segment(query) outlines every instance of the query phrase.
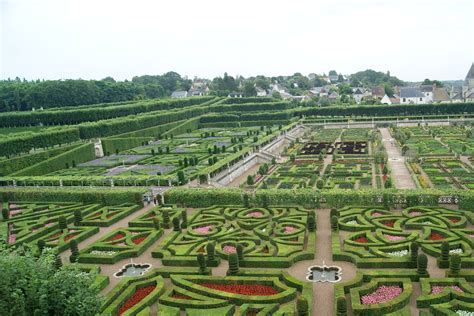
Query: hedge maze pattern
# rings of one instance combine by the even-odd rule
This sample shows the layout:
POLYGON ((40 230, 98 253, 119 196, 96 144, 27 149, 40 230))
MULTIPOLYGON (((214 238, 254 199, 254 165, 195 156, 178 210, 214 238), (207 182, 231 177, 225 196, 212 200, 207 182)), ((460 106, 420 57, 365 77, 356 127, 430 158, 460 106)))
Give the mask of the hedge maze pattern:
POLYGON ((154 257, 163 258, 162 262, 166 265, 196 265, 196 256, 200 253, 206 253, 209 242, 215 245, 216 259, 211 265, 217 265, 221 259, 227 259, 228 255, 235 252, 239 243, 243 248, 243 256, 240 261, 241 266, 248 267, 272 267, 276 268, 289 267, 296 261, 310 259, 314 257, 315 238, 314 227, 307 231, 308 217, 314 217, 313 213, 302 208, 294 207, 248 208, 236 206, 217 206, 198 210, 186 227, 169 235, 153 253, 154 257))

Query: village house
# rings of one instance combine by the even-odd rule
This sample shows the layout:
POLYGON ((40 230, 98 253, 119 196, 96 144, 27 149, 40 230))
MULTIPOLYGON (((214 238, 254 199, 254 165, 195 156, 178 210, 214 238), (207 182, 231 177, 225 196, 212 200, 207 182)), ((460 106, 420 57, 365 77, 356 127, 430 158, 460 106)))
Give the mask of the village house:
POLYGON ((403 104, 424 104, 428 103, 427 100, 426 96, 418 89, 420 88, 412 87, 402 87, 400 90, 400 103, 403 104))

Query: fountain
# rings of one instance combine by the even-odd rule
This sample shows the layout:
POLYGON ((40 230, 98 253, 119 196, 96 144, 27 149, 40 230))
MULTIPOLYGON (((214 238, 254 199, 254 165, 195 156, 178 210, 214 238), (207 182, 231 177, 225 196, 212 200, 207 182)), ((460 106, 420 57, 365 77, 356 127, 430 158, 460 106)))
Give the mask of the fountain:
POLYGON ((146 263, 142 264, 139 264, 133 263, 133 260, 131 260, 131 263, 124 265, 119 271, 114 274, 114 276, 118 278, 121 277, 135 277, 140 276, 144 274, 151 268, 151 264, 146 263))
POLYGON ((309 267, 306 279, 311 282, 328 282, 333 283, 337 282, 341 280, 342 269, 337 266, 326 266, 324 260, 322 266, 316 265, 309 267))

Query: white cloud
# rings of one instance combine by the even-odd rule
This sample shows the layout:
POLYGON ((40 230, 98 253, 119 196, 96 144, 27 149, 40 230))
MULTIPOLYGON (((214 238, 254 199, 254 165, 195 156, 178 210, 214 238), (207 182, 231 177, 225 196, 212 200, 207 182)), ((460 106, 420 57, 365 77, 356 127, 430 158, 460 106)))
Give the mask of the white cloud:
POLYGON ((211 77, 225 73, 246 75, 274 75, 315 72, 320 73, 335 69, 346 74, 369 68, 383 71, 387 70, 405 80, 421 80, 427 77, 441 79, 462 79, 474 58, 473 3, 469 0, 448 1, 372 0, 353 1, 347 0, 319 1, 258 0, 223 1, 211 0, 192 1, 176 0, 171 1, 69 0, 0 0, 2 49, 0 77, 55 78, 102 78, 109 75, 121 79, 143 74, 160 74, 173 69, 183 75, 211 77))

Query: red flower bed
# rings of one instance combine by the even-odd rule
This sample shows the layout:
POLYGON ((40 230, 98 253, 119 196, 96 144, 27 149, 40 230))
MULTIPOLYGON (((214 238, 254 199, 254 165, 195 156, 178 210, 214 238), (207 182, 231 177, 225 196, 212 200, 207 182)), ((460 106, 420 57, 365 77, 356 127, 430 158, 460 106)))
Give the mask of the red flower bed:
POLYGON ((134 306, 142 300, 153 291, 156 287, 156 285, 150 285, 152 286, 148 286, 141 288, 137 289, 133 295, 124 303, 118 311, 117 310, 116 316, 120 316, 121 315, 126 311, 133 307, 134 306))
POLYGON ((363 236, 359 237, 353 240, 360 243, 368 243, 368 239, 366 237, 363 236))
POLYGON ((138 245, 145 240, 148 236, 141 236, 143 237, 138 237, 133 239, 132 242, 136 245, 138 245))
POLYGON ((54 239, 59 238, 62 234, 62 232, 59 232, 55 234, 48 239, 54 239))
POLYGON ((457 223, 461 220, 458 218, 449 218, 449 220, 453 223, 457 223))
POLYGON ((394 221, 387 221, 389 222, 385 222, 382 224, 388 227, 394 227, 394 221))
POLYGON ((121 233, 118 233, 116 234, 109 239, 109 241, 114 241, 125 237, 125 234, 121 233))
POLYGON ((268 296, 278 294, 278 291, 271 286, 255 284, 223 284, 207 283, 203 283, 199 285, 212 289, 230 293, 243 295, 256 296, 268 296))
POLYGON ((442 235, 438 233, 434 233, 432 232, 428 239, 431 240, 435 241, 439 240, 443 240, 445 237, 442 235))

